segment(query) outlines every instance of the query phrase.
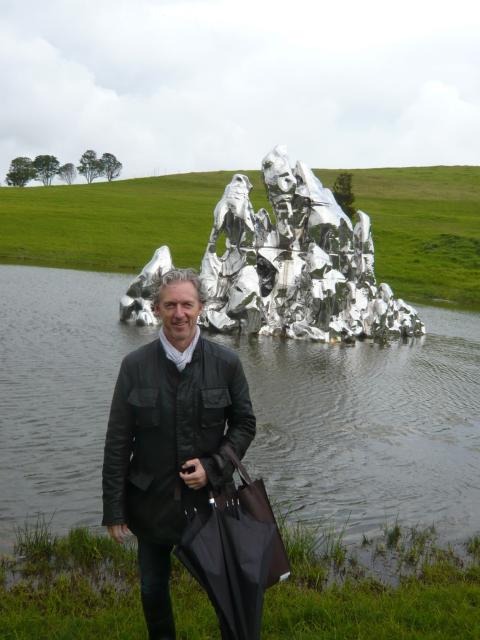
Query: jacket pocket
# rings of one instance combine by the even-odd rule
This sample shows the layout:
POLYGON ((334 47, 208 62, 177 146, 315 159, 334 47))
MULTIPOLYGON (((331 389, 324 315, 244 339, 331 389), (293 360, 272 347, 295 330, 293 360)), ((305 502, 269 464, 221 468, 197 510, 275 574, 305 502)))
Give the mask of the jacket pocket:
POLYGON ((203 428, 207 428, 224 426, 225 422, 226 409, 231 405, 231 396, 227 387, 219 387, 217 388, 207 388, 201 390, 202 398, 202 417, 201 424, 203 428))
POLYGON ((135 469, 131 469, 128 474, 127 478, 125 500, 126 506, 127 524, 134 533, 138 529, 143 530, 148 529, 155 511, 152 507, 152 502, 154 499, 154 493, 150 489, 154 480, 153 474, 149 474, 135 469))
POLYGON ((155 475, 144 472, 137 470, 132 470, 128 473, 127 480, 137 488, 143 491, 147 490, 151 484, 155 475))
POLYGON ((156 407, 158 392, 158 388, 148 388, 134 387, 131 391, 128 398, 128 403, 133 406, 136 419, 137 426, 142 427, 148 427, 157 426, 159 423, 159 416, 156 407))

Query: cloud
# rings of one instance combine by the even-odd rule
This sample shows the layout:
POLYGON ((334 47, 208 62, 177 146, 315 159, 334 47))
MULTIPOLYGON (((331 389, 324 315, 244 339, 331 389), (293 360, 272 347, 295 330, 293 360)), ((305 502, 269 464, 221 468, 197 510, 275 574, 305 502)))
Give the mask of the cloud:
POLYGON ((480 138, 480 104, 470 102, 462 97, 457 87, 436 81, 431 81, 422 86, 415 101, 410 104, 401 117, 399 123, 402 134, 398 151, 405 159, 414 154, 420 164, 479 164, 478 142, 480 138))
POLYGON ((53 153, 62 162, 76 162, 87 148, 114 153, 124 164, 123 178, 167 172, 258 167, 263 156, 277 143, 287 143, 293 161, 299 157, 312 166, 353 167, 431 164, 480 164, 480 151, 474 147, 480 127, 479 35, 480 11, 472 1, 460 0, 455 4, 407 1, 397 6, 373 0, 337 4, 299 0, 295 3, 245 0, 241 5, 222 0, 152 2, 53 0, 45 6, 28 0, 22 3, 3 2, 0 36, 2 99, 0 106, 0 178, 4 177, 12 157, 53 153))

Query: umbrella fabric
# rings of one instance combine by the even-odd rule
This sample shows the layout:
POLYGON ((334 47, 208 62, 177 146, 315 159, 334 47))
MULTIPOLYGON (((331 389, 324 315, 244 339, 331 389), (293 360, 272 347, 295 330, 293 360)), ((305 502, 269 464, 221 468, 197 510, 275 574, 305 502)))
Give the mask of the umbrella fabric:
POLYGON ((230 583, 230 587, 235 599, 236 628, 239 639, 254 640, 260 637, 262 615, 264 595, 273 547, 275 527, 272 523, 261 523, 253 519, 238 508, 237 515, 231 515, 229 511, 219 513, 220 526, 226 562, 229 568, 228 574, 230 583))
POLYGON ((236 506, 220 510, 215 507, 207 518, 197 513, 187 527, 175 552, 180 560, 205 589, 218 615, 224 640, 259 640, 260 633, 264 591, 271 557, 275 526, 271 523, 256 522, 236 506))
POLYGON ((222 630, 222 638, 229 639, 225 630, 229 628, 226 620, 234 620, 234 614, 231 599, 225 589, 225 583, 224 560, 222 554, 217 551, 222 545, 219 528, 213 518, 202 513, 196 513, 187 526, 182 536, 181 542, 174 548, 174 553, 191 574, 205 590, 216 611, 222 630))

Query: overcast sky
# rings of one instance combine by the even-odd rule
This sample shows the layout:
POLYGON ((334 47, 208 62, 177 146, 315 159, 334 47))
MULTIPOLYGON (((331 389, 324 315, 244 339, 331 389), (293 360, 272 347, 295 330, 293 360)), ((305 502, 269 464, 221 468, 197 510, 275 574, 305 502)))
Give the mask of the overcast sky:
POLYGON ((75 162, 86 149, 114 153, 124 166, 122 178, 177 172, 259 167, 262 157, 277 143, 287 144, 292 162, 299 159, 314 167, 342 168, 480 163, 480 3, 476 1, 372 0, 244 0, 237 2, 226 0, 43 0, 0 0, 0 179, 3 183, 12 157, 55 154, 62 163, 75 162))

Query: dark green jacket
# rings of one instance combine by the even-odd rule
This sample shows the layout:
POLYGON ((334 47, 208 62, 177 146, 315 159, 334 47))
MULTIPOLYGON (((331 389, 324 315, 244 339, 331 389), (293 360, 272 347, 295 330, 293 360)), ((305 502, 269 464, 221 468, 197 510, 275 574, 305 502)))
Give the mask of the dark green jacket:
POLYGON ((190 364, 180 373, 166 355, 158 339, 132 352, 123 360, 113 396, 105 444, 103 474, 103 494, 104 512, 102 524, 109 525, 126 523, 135 534, 160 543, 176 543, 185 524, 185 512, 206 505, 209 489, 219 490, 231 480, 232 466, 222 457, 221 446, 228 440, 241 458, 255 435, 255 419, 252 409, 247 382, 238 355, 229 349, 200 337, 190 364), (208 476, 209 486, 199 491, 189 490, 177 476, 182 464, 190 458, 200 458, 208 476))

